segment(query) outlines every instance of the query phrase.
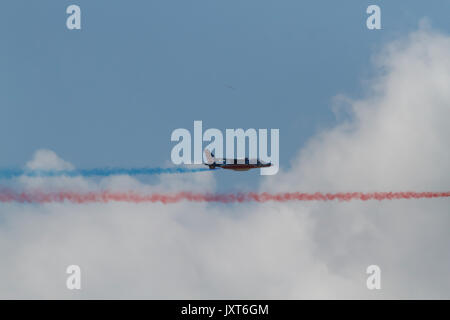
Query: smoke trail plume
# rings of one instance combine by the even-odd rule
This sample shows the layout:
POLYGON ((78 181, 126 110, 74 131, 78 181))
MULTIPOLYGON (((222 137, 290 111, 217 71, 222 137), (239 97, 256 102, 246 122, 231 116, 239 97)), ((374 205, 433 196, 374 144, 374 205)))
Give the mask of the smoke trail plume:
POLYGON ((112 192, 108 191, 83 193, 71 192, 42 192, 38 191, 30 192, 18 192, 10 190, 4 190, 0 192, 0 202, 5 203, 38 203, 36 204, 69 202, 78 204, 97 203, 124 202, 131 203, 158 203, 169 204, 178 203, 183 201, 203 203, 214 202, 218 203, 269 202, 312 201, 346 201, 359 200, 363 201, 372 200, 385 200, 446 198, 450 197, 450 192, 384 192, 362 193, 358 192, 340 193, 301 193, 297 192, 289 193, 239 193, 217 194, 182 192, 171 194, 158 193, 146 194, 141 194, 134 192, 112 192))
POLYGON ((22 176, 33 177, 58 177, 62 176, 73 177, 81 176, 82 177, 104 177, 116 175, 131 175, 129 176, 144 175, 173 174, 180 173, 190 173, 208 171, 208 168, 188 168, 177 167, 173 168, 98 168, 74 170, 33 170, 11 169, 0 169, 0 179, 10 179, 22 176))

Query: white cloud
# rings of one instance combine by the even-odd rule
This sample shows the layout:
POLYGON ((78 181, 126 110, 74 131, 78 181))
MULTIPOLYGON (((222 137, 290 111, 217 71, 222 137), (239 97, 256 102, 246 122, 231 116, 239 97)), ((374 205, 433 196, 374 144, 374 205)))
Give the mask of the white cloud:
POLYGON ((54 151, 43 149, 39 149, 41 150, 36 151, 33 157, 33 159, 26 164, 26 168, 32 170, 73 170, 74 166, 68 162, 61 159, 54 151))
MULTIPOLYGON (((102 204, 80 205, 63 204, 35 205, 1 204, 0 209, 0 298, 339 298, 433 298, 450 298, 449 208, 448 199, 429 200, 402 200, 389 202, 309 203, 222 205, 183 203, 165 206, 160 204, 102 204), (70 264, 79 264, 82 269, 82 290, 76 293, 65 288, 65 268, 70 264), (370 264, 380 265, 382 272, 382 291, 367 291, 365 269, 370 264)), ((422 28, 404 40, 392 44, 377 58, 377 66, 384 72, 371 81, 370 94, 364 99, 350 102, 352 119, 313 138, 294 160, 292 169, 264 179, 261 189, 276 191, 364 191, 447 190, 450 180, 449 172, 450 66, 450 38, 422 28)), ((209 173, 188 175, 161 176, 161 183, 151 186, 130 177, 118 177, 93 181, 56 178, 40 180, 24 178, 18 182, 25 188, 35 187, 58 188, 65 186, 79 190, 102 188, 151 190, 214 190, 214 179, 209 173)), ((42 151, 29 164, 29 168, 73 168, 50 151, 42 151)))

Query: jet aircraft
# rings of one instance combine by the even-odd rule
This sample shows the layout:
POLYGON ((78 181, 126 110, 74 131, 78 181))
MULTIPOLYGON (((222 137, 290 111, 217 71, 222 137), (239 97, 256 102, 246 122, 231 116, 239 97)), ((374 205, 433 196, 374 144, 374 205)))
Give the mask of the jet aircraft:
POLYGON ((246 171, 257 168, 269 167, 273 164, 263 162, 258 159, 254 159, 250 160, 248 158, 242 159, 221 159, 215 158, 214 154, 213 154, 207 149, 205 149, 206 159, 207 157, 207 163, 204 165, 208 165, 210 169, 214 169, 219 168, 232 170, 239 171, 246 171))

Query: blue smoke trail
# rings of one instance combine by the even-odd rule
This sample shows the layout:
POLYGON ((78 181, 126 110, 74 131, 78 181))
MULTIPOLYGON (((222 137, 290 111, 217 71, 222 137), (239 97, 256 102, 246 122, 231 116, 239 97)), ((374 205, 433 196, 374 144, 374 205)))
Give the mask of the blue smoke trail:
POLYGON ((184 173, 191 173, 209 171, 209 168, 185 168, 179 167, 181 168, 98 168, 74 170, 32 170, 10 169, 0 169, 0 179, 10 179, 22 176, 33 177, 58 177, 62 176, 71 177, 105 177, 117 175, 131 175, 129 176, 146 175, 171 174, 184 173))

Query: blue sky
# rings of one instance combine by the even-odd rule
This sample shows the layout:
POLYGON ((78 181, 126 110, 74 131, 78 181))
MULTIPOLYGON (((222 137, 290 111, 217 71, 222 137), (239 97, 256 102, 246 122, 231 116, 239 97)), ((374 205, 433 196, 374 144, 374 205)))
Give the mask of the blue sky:
MULTIPOLYGON (((203 0, 139 1, 75 1, 49 0, 37 1, 3 0, 0 5, 0 35, 2 42, 0 53, 0 145, 0 166, 23 166, 37 149, 48 148, 81 169, 102 166, 163 166, 170 162, 170 151, 174 144, 170 140, 171 131, 180 127, 193 130, 193 120, 203 120, 204 128, 280 128, 280 167, 289 166, 289 161, 313 134, 337 123, 331 108, 333 96, 340 94, 356 97, 364 94, 364 82, 375 71, 370 64, 371 57, 387 42, 415 30, 421 18, 428 17, 434 29, 449 32, 450 2, 444 0, 424 1, 299 1, 235 0, 219 1, 203 0), (67 31, 65 8, 71 4, 80 5, 82 12, 82 31, 67 31), (371 31, 366 28, 366 7, 371 4, 380 4, 382 12, 382 30, 371 31)), ((259 179, 259 172, 231 176, 221 173, 225 185, 252 183, 259 179)))

